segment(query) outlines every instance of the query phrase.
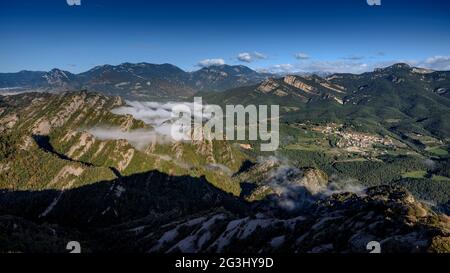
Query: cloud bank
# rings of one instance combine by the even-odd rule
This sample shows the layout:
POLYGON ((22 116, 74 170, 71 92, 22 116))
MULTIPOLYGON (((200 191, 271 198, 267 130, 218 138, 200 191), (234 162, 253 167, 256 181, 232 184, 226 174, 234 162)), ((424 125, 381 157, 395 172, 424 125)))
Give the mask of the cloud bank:
POLYGON ((141 129, 126 131, 120 128, 106 128, 98 127, 86 130, 97 138, 104 140, 112 140, 125 139, 138 149, 143 149, 152 143, 163 144, 178 141, 174 139, 173 132, 173 128, 183 134, 190 134, 187 128, 182 128, 174 121, 179 120, 179 116, 175 116, 172 112, 173 107, 184 106, 189 108, 193 116, 198 116, 202 115, 203 118, 209 118, 201 113, 203 108, 207 106, 199 107, 194 107, 194 103, 188 103, 170 102, 166 103, 150 102, 127 101, 127 105, 111 110, 112 113, 120 115, 131 115, 136 119, 144 121, 151 128, 145 129, 141 129))
POLYGON ((224 59, 218 58, 214 59, 205 59, 199 62, 198 65, 198 66, 203 67, 207 67, 217 65, 224 65, 225 63, 224 59))
POLYGON ((423 64, 426 68, 429 68, 435 70, 450 70, 450 56, 433 56, 424 61, 423 64))
POLYGON ((238 54, 237 59, 239 61, 249 63, 259 60, 265 59, 268 57, 262 53, 256 52, 251 53, 245 52, 242 53, 238 54))
POLYGON ((406 63, 412 66, 441 71, 450 71, 450 56, 437 55, 421 60, 402 59, 380 60, 379 57, 384 57, 386 53, 379 52, 374 56, 368 57, 357 55, 350 55, 334 60, 319 60, 311 59, 309 55, 305 53, 296 53, 294 55, 298 62, 276 64, 255 69, 260 72, 278 74, 314 73, 349 73, 358 74, 366 72, 370 72, 377 68, 383 68, 398 63, 406 63))

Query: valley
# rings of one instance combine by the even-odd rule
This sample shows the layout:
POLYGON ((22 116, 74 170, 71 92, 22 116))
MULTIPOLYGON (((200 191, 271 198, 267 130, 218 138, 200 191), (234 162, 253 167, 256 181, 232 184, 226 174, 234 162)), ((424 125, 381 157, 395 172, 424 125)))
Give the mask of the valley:
POLYGON ((22 252, 65 252, 63 242, 68 238, 77 238, 89 252, 293 252, 365 252, 365 241, 379 240, 387 251, 449 252, 450 174, 449 170, 450 100, 443 91, 450 86, 450 73, 443 71, 426 73, 402 63, 364 74, 336 74, 328 77, 293 75, 279 77, 256 72, 244 67, 219 66, 188 73, 170 65, 126 64, 118 66, 104 66, 76 75, 58 71, 0 75, 0 87, 18 85, 34 91, 0 96, 0 252, 12 250, 22 252), (163 118, 171 102, 191 101, 192 96, 201 96, 206 102, 220 104, 280 104, 280 148, 273 152, 262 152, 258 141, 199 140, 187 142, 177 142, 154 133, 169 121, 163 118), (148 79, 152 80, 148 88, 142 87, 148 79), (161 90, 155 98, 155 90, 161 90))

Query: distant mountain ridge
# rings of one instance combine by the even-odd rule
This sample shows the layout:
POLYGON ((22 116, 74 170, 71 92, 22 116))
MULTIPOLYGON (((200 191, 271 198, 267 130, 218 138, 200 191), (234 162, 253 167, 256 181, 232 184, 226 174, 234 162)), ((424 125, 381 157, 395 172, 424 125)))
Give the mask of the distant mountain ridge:
POLYGON ((244 86, 218 93, 202 93, 204 101, 215 104, 276 104, 280 106, 281 118, 287 121, 302 121, 307 120, 315 122, 331 121, 336 122, 348 122, 369 130, 376 128, 393 132, 406 138, 405 133, 411 133, 437 136, 444 139, 450 134, 450 123, 448 119, 450 112, 450 71, 432 71, 399 63, 391 66, 360 74, 339 73, 323 78, 316 75, 306 76, 291 75, 280 78, 271 78, 252 86, 244 86))
POLYGON ((0 88, 7 90, 14 89, 32 91, 43 91, 56 92, 86 89, 101 92, 108 95, 120 95, 124 97, 137 99, 146 98, 179 98, 188 97, 199 91, 221 91, 242 86, 255 84, 270 76, 271 74, 259 73, 245 66, 220 65, 205 67, 193 72, 187 72, 174 65, 168 64, 134 63, 124 63, 119 65, 107 65, 97 66, 85 72, 75 74, 55 68, 48 72, 40 71, 22 71, 15 73, 0 73, 0 88))

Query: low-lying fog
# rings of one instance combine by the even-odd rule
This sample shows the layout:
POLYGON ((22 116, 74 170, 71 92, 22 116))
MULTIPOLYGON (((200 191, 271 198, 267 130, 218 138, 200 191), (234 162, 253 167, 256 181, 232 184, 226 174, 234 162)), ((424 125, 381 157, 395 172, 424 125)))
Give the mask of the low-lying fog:
POLYGON ((160 144, 174 142, 173 131, 174 130, 183 134, 188 134, 187 129, 173 123, 180 117, 173 114, 172 109, 177 106, 186 106, 190 109, 193 116, 197 116, 201 115, 202 107, 194 107, 194 103, 182 102, 166 102, 168 103, 151 102, 127 101, 127 105, 112 110, 111 112, 115 114, 122 115, 128 114, 133 116, 136 119, 144 121, 146 124, 152 127, 148 129, 138 129, 129 131, 125 131, 120 128, 108 128, 96 127, 88 129, 87 131, 99 139, 124 139, 128 141, 134 146, 139 149, 143 149, 148 145, 154 143, 158 143, 160 144))

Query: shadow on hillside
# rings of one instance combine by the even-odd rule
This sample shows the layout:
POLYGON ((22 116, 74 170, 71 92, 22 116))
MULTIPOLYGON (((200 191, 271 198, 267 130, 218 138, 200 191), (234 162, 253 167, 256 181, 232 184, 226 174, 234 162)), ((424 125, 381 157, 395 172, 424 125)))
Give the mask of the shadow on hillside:
POLYGON ((235 176, 245 172, 252 168, 252 167, 256 165, 257 164, 249 160, 245 160, 241 165, 238 171, 234 174, 235 176))
POLYGON ((0 191, 0 215, 12 215, 22 217, 32 221, 53 223, 68 227, 73 227, 83 230, 93 228, 109 226, 139 219, 144 217, 148 218, 149 222, 158 225, 187 215, 217 208, 223 208, 231 212, 242 215, 249 211, 249 204, 242 200, 213 186, 203 177, 198 178, 189 176, 173 176, 157 171, 150 171, 119 178, 111 181, 103 181, 63 191, 57 190, 27 191, 0 191))
MULTIPOLYGON (((61 159, 86 165, 86 166, 95 167, 95 165, 89 162, 81 161, 73 159, 69 157, 64 154, 59 152, 55 149, 54 148, 50 141, 50 140, 49 136, 45 135, 32 135, 32 137, 38 146, 45 151, 54 155, 61 159)), ((110 170, 114 173, 116 177, 121 177, 122 175, 119 170, 113 167, 109 167, 110 170)))

